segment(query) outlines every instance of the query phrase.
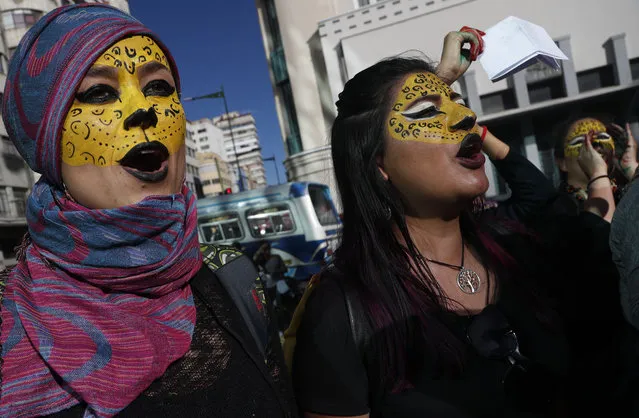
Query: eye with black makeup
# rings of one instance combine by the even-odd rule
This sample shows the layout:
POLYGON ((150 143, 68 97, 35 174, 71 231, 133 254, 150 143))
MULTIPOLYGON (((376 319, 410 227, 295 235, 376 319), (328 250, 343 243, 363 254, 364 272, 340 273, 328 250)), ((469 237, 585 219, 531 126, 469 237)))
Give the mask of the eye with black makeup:
POLYGON ((431 106, 413 113, 408 112, 404 112, 403 115, 408 118, 413 119, 424 119, 431 118, 443 113, 443 112, 439 111, 435 106, 431 106))
POLYGON ((175 92, 175 88, 170 83, 165 80, 161 79, 157 79, 151 81, 145 85, 142 91, 146 97, 151 96, 156 96, 167 97, 171 95, 175 92))
POLYGON ((98 84, 92 86, 83 92, 76 92, 76 98, 79 102, 83 103, 94 104, 104 104, 119 100, 119 94, 117 90, 111 86, 104 84, 98 84))

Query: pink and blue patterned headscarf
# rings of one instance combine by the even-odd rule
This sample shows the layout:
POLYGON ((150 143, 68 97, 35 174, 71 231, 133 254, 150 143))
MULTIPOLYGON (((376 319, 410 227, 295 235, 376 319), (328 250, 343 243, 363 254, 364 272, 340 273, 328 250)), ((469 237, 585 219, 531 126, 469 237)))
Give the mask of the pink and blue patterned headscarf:
POLYGON ((173 59, 166 48, 152 31, 131 16, 113 7, 93 4, 84 4, 58 8, 42 18, 26 34, 12 56, 4 93, 3 118, 9 135, 22 156, 33 170, 43 175, 51 184, 61 185, 60 163, 61 159, 60 137, 62 125, 66 117, 78 87, 93 62, 111 45, 123 38, 135 35, 149 35, 166 53, 179 91, 179 77, 173 59))
POLYGON ((170 55, 152 32, 126 13, 107 6, 83 4, 58 8, 42 18, 22 39, 11 62, 5 89, 3 116, 11 139, 30 166, 43 175, 28 198, 27 219, 30 239, 23 255, 8 277, 2 301, 0 337, 1 350, 0 415, 25 417, 49 415, 80 404, 85 408, 84 417, 110 417, 123 410, 173 363, 188 351, 194 329, 196 314, 189 281, 201 267, 195 197, 185 185, 178 194, 148 197, 136 204, 114 209, 89 209, 77 203, 63 190, 60 170, 62 125, 83 76, 93 63, 109 46, 128 36, 141 35, 151 36, 165 52, 177 82, 177 71, 170 55))

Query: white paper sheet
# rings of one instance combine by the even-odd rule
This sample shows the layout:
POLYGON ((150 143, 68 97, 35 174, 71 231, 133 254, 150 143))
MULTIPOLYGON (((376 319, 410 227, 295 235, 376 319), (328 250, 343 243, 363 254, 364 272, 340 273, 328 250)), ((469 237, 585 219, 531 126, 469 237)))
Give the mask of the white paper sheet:
POLYGON ((484 51, 478 60, 492 81, 497 81, 522 70, 535 63, 541 62, 557 70, 561 67, 557 60, 568 60, 567 56, 560 50, 544 28, 519 18, 510 16, 485 31, 484 42, 484 51))

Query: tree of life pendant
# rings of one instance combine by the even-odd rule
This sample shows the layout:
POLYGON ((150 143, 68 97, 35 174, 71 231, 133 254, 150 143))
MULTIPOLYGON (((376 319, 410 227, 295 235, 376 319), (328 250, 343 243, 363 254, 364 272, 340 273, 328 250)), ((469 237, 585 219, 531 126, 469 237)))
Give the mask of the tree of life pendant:
POLYGON ((457 282, 458 286, 464 293, 469 294, 474 294, 479 292, 481 284, 481 280, 478 274, 472 270, 467 269, 462 267, 457 277, 457 282))

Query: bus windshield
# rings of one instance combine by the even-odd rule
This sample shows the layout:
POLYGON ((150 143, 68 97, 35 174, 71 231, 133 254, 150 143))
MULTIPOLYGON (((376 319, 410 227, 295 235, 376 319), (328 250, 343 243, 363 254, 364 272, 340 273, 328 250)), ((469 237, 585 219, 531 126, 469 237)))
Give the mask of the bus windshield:
POLYGON ((339 223, 331 201, 329 189, 327 186, 309 185, 308 188, 309 193, 313 206, 315 212, 319 221, 322 226, 330 225, 334 225, 339 223))
POLYGON ((272 206, 265 208, 247 210, 246 217, 252 236, 256 238, 285 233, 295 230, 295 225, 291 211, 287 205, 282 204, 280 205, 272 206))

